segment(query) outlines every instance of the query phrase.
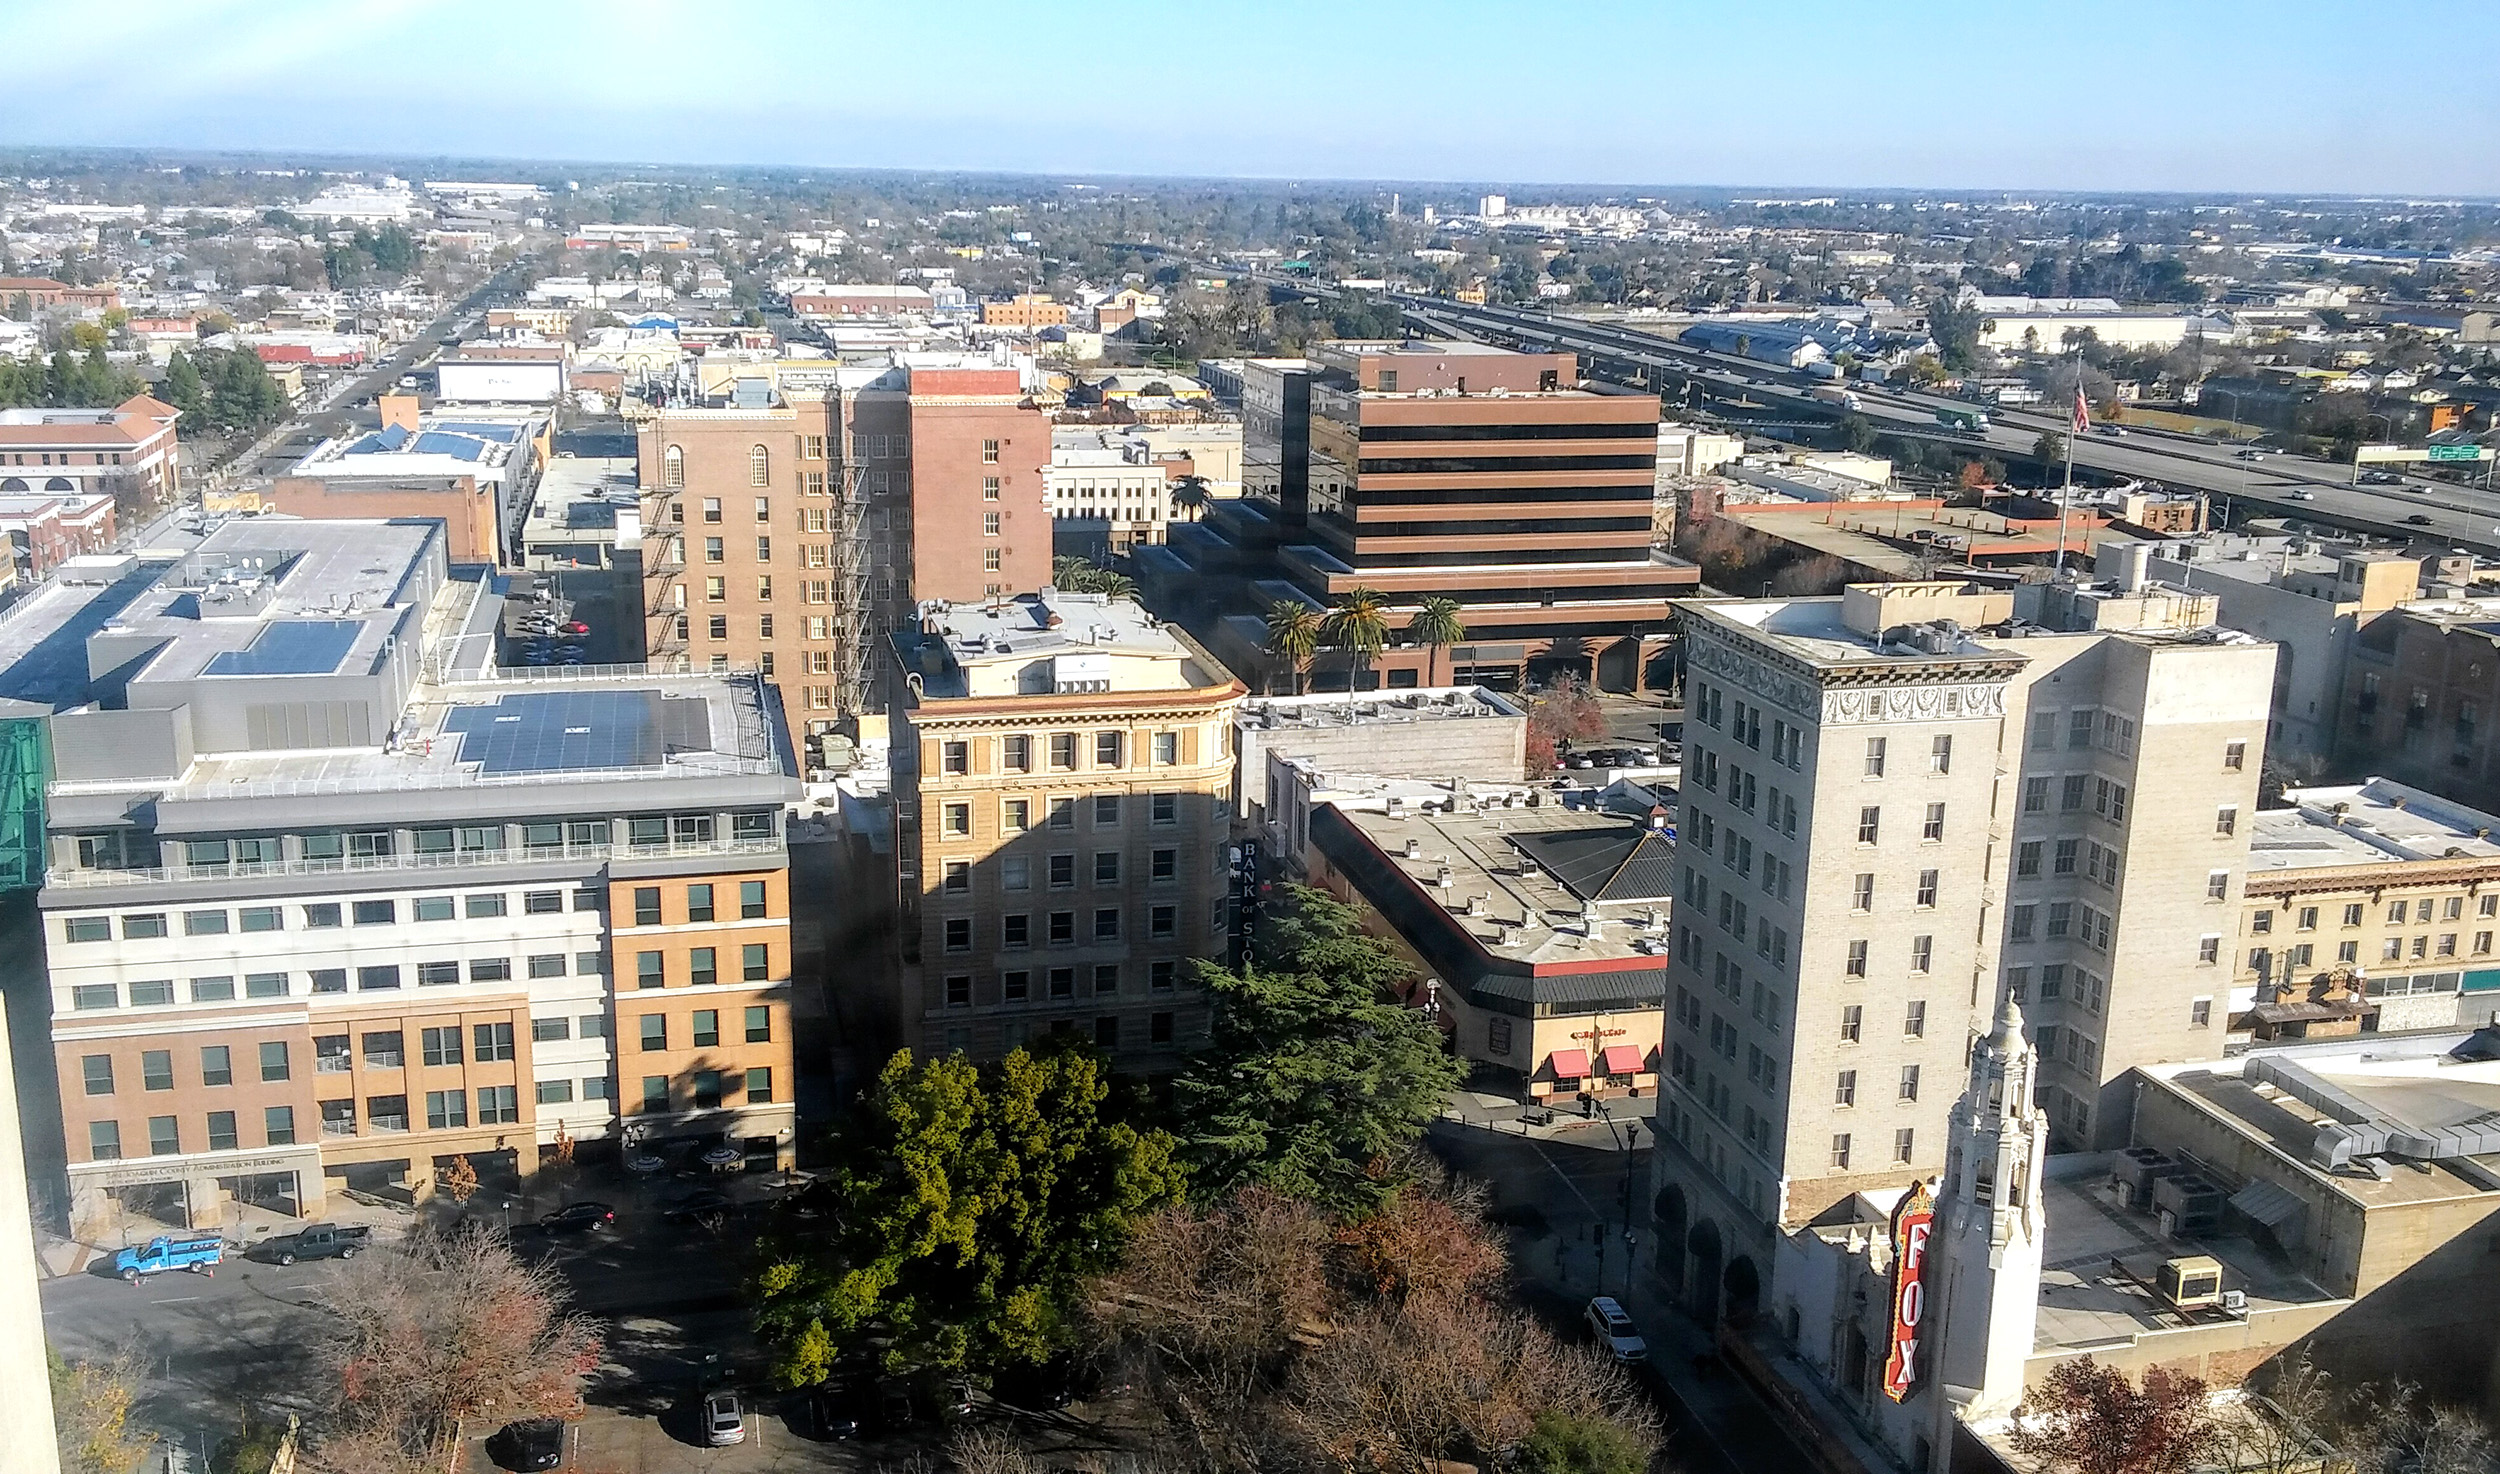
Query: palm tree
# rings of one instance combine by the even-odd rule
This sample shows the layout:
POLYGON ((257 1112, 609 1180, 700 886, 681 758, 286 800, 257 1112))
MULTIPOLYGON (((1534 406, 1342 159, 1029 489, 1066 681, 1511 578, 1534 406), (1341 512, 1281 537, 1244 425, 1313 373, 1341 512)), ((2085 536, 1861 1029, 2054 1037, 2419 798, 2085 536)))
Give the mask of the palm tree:
POLYGON ((1211 495, 1204 478, 1195 475, 1183 476, 1172 484, 1170 495, 1174 508, 1189 515, 1191 520, 1196 520, 1210 503, 1211 495))
POLYGON ((1293 695, 1301 694, 1303 672, 1319 645, 1323 623, 1319 613, 1307 604, 1296 600, 1278 600, 1266 616, 1267 637, 1264 648, 1269 655, 1291 664, 1293 695))
POLYGON ((1323 620, 1326 642, 1347 650, 1349 663, 1349 695, 1359 692, 1359 671, 1367 668, 1387 644, 1388 627, 1384 597, 1368 587, 1357 586, 1346 593, 1323 620))
MULTIPOLYGON (((1437 673, 1438 651, 1466 639, 1460 602, 1445 596, 1429 596, 1423 600, 1407 625, 1406 634, 1428 647, 1428 677, 1437 673)), ((1427 679, 1426 685, 1437 685, 1437 679, 1427 679)))

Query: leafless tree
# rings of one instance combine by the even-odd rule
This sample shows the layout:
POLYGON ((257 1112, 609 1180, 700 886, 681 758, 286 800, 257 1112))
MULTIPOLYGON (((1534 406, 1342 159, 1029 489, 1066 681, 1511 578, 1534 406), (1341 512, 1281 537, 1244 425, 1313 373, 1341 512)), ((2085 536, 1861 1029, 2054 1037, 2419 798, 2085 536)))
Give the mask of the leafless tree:
POLYGON ((308 1463, 315 1470, 377 1474, 444 1468, 449 1453, 476 1423, 572 1414, 579 1406, 578 1380, 595 1364, 599 1345, 591 1322, 567 1312, 565 1286, 548 1266, 524 1264, 496 1235, 471 1228, 413 1236, 401 1251, 368 1254, 339 1264, 320 1294, 335 1318, 315 1351, 326 1405, 316 1423, 308 1463))

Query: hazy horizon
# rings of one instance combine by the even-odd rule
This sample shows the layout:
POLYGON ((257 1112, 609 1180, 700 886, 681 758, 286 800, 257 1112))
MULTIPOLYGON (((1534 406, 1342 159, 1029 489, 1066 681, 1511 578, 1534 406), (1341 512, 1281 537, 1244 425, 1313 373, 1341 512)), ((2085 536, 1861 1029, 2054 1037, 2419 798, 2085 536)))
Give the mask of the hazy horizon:
POLYGON ((2144 0, 2010 10, 1967 0, 1898 8, 1809 0, 1764 12, 1634 2, 1553 12, 1468 0, 1418 10, 1278 3, 1252 17, 1121 4, 1046 14, 981 0, 932 11, 755 0, 696 15, 649 0, 494 8, 481 0, 202 0, 142 0, 106 11, 37 0, 0 0, 0 43, 29 59, 0 100, 0 145, 452 158, 509 162, 1616 189, 2492 197, 2500 187, 2500 92, 2470 80, 2442 87, 2435 58, 2489 55, 2500 43, 2500 7, 2447 0, 2395 0, 2370 7, 2230 0, 2167 9, 2144 0), (2351 58, 2389 52, 2431 59, 2393 103, 2385 68, 2356 73, 2351 58))

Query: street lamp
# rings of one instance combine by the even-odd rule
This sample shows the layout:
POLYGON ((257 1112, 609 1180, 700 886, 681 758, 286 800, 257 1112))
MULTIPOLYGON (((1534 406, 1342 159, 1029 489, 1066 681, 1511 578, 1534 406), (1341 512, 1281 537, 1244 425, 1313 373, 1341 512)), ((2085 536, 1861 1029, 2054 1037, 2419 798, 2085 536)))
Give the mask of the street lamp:
MULTIPOLYGON (((1632 1225, 1632 1154, 1636 1151, 1640 1126, 1637 1119, 1619 1123, 1614 1119, 1606 1102, 1583 1091, 1581 1099, 1593 1105, 1598 1116, 1605 1121, 1624 1159, 1624 1178, 1618 1192, 1623 1210, 1623 1236, 1626 1247, 1624 1292, 1627 1298, 1631 1294, 1632 1261, 1637 1242, 1632 1225)), ((1603 1275, 1602 1226, 1601 1222, 1599 1242, 1599 1273, 1601 1290, 1603 1275)))
POLYGON ((2237 413, 2240 396, 2238 391, 2212 389, 2203 392, 2221 396, 2231 401, 2230 420, 2232 439, 2236 442, 2238 426, 2237 413))

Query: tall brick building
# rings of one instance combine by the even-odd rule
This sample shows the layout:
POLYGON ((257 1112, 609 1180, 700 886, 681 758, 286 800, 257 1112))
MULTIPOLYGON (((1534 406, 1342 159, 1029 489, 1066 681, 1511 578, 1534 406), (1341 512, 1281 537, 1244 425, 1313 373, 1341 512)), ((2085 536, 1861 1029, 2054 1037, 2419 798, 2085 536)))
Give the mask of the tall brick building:
POLYGON ((798 734, 814 736, 861 707, 886 633, 905 622, 917 599, 970 600, 1038 588, 1050 578, 1050 527, 1042 474, 1051 449, 1048 423, 1024 396, 1017 368, 947 357, 942 362, 850 367, 741 384, 729 401, 665 409, 639 432, 639 474, 645 493, 647 651, 652 662, 699 670, 757 669, 781 685, 798 734))

